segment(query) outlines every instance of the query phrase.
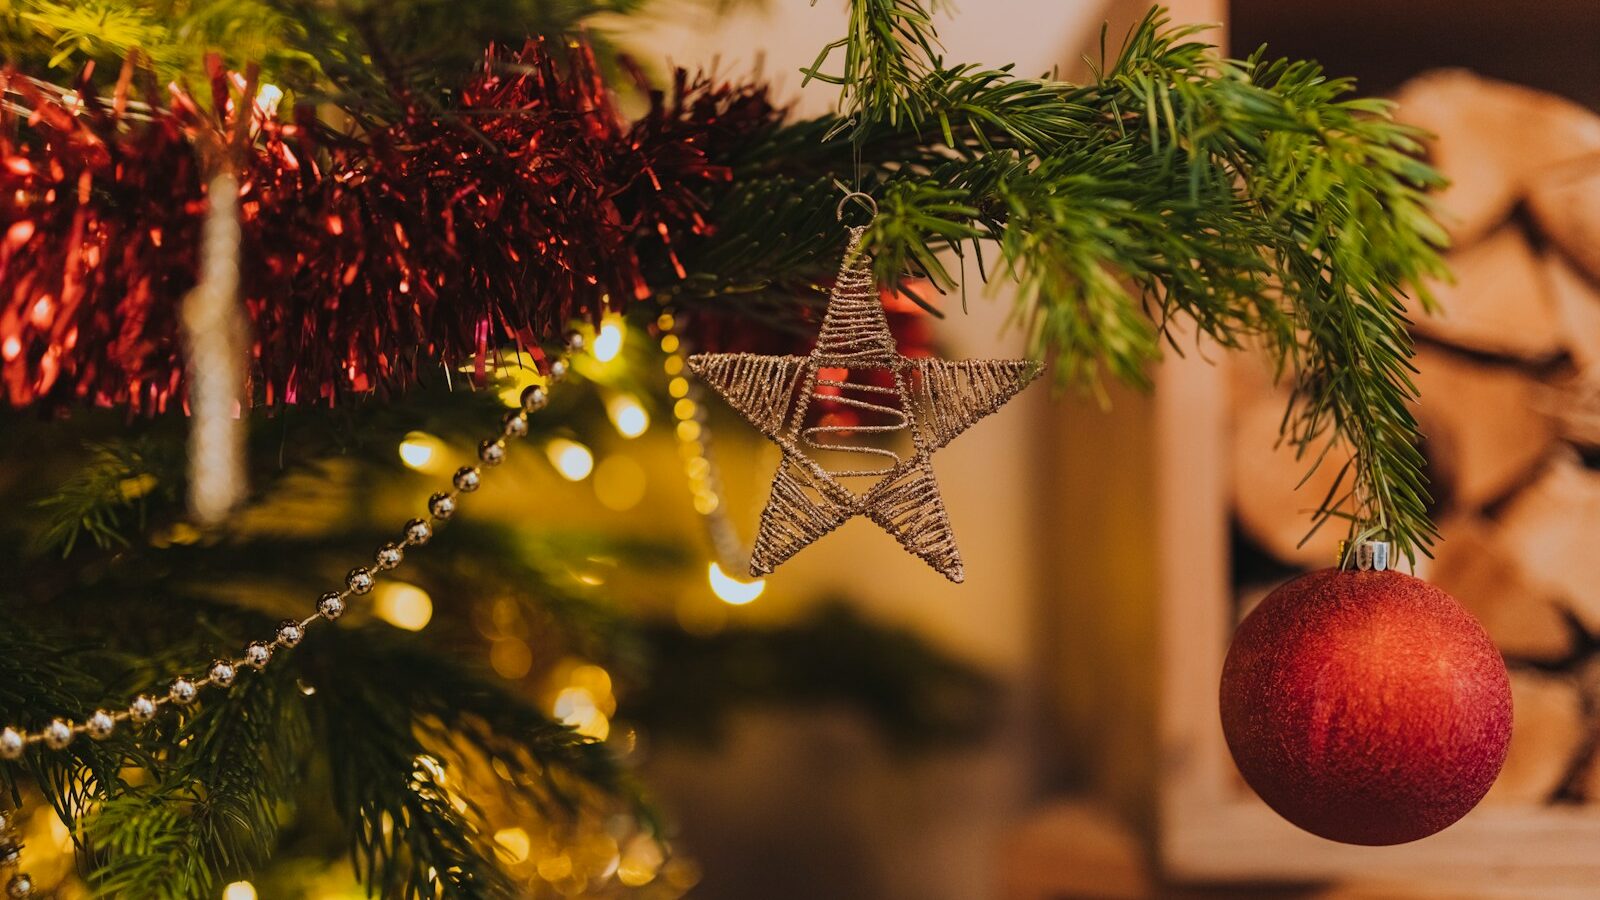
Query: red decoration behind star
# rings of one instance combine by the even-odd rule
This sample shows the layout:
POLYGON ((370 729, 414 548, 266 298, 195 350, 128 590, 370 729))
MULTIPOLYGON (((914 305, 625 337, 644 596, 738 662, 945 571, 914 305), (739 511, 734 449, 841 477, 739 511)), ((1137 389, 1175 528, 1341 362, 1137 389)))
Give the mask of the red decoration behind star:
MULTIPOLYGON (((240 161, 243 293, 253 330, 252 390, 258 404, 332 402, 348 392, 388 393, 412 383, 433 367, 489 369, 507 344, 533 353, 569 321, 650 296, 652 280, 682 276, 675 249, 687 236, 710 230, 700 213, 705 189, 730 178, 718 155, 781 118, 761 87, 727 87, 680 77, 670 98, 657 95, 647 116, 628 125, 611 104, 593 56, 581 46, 558 60, 539 42, 514 53, 490 51, 483 71, 464 87, 452 108, 435 113, 401 94, 399 121, 353 136, 335 134, 306 116, 291 125, 257 113, 249 150, 240 161)), ((83 100, 64 99, 14 75, 6 83, 32 112, 24 122, 9 114, 0 136, 0 382, 11 405, 87 403, 156 413, 184 399, 177 309, 194 281, 207 178, 194 138, 200 131, 230 129, 235 103, 213 116, 178 91, 146 121, 79 88, 83 100)), ((221 75, 212 95, 228 97, 221 75)))

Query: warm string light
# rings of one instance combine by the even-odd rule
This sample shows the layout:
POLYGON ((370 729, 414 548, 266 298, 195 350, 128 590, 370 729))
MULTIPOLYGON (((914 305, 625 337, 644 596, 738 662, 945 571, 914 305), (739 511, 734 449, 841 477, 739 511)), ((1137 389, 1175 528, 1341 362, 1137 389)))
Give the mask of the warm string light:
POLYGON ((676 332, 676 316, 669 308, 659 315, 656 323, 661 335, 659 345, 664 354, 663 370, 667 377, 680 455, 693 497, 694 508, 703 519, 716 559, 709 567, 708 581, 715 596, 732 605, 743 605, 756 599, 765 589, 764 579, 743 580, 727 573, 749 571, 749 554, 727 514, 723 497, 723 487, 712 449, 706 409, 698 385, 687 378, 687 360, 681 340, 676 332))

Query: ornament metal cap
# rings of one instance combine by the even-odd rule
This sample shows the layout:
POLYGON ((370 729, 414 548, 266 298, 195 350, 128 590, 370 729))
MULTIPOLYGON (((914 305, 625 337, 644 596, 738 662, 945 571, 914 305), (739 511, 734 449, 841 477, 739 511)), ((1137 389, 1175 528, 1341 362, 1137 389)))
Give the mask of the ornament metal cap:
MULTIPOLYGON (((1389 569, 1392 549, 1392 543, 1384 541, 1362 541, 1357 544, 1355 556, 1355 568, 1361 571, 1385 571, 1389 569)), ((1343 566, 1349 555, 1349 541, 1340 541, 1338 565, 1343 566)))

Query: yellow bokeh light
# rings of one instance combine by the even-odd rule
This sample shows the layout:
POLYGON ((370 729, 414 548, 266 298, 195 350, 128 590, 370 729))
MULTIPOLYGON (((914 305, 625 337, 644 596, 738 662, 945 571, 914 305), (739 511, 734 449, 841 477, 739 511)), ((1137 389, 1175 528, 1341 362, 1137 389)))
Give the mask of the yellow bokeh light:
POLYGON ((531 649, 525 641, 513 637, 494 641, 490 649, 490 663, 495 672, 504 678, 513 680, 525 677, 531 669, 533 660, 531 649))
POLYGON ((439 470, 444 448, 442 443, 438 438, 424 432, 412 431, 405 436, 398 449, 401 460, 409 468, 423 472, 435 472, 439 470))
POLYGON ((631 839, 622 855, 617 874, 618 880, 628 887, 641 887, 654 880, 665 859, 663 851, 657 843, 647 836, 640 834, 631 839))
POLYGON ((594 472, 594 491, 599 502, 608 509, 620 512, 634 508, 644 499, 648 486, 648 479, 644 467, 632 457, 618 454, 610 456, 601 461, 594 472))
POLYGON ((696 413, 697 407, 694 401, 687 398, 676 400, 674 407, 674 415, 681 420, 692 420, 696 413))
POLYGON ((554 717, 580 734, 598 740, 604 740, 609 736, 610 726, 609 718, 602 710, 591 692, 584 687, 572 686, 563 689, 557 696, 552 708, 554 717))
POLYGON ((608 362, 616 358, 621 350, 625 332, 615 319, 608 319, 601 326, 592 343, 592 353, 595 359, 601 362, 608 362))
POLYGON ((552 464, 563 477, 571 481, 581 481, 590 475, 594 467, 593 453, 583 444, 563 438, 557 438, 550 441, 546 448, 546 454, 552 464))
POLYGON ((645 433, 650 424, 650 416, 636 398, 629 394, 618 394, 609 399, 606 404, 609 417, 618 431, 624 438, 633 439, 645 433))
POLYGON ((527 832, 521 828, 506 828, 496 832, 494 836, 497 854, 507 863, 511 865, 519 864, 527 860, 531 851, 531 841, 527 832))
POLYGON ((247 881, 240 881, 227 884, 222 893, 223 900, 256 900, 257 893, 253 885, 247 881))
POLYGON ((373 613, 379 618, 398 628, 411 631, 420 631, 430 623, 433 612, 433 606, 430 595, 420 587, 404 582, 381 582, 373 590, 373 613))
POLYGON ((720 600, 731 605, 744 605, 756 600, 765 590, 765 579, 745 581, 734 578, 725 573, 716 562, 711 562, 708 571, 708 579, 713 592, 720 600))
POLYGON ((546 881, 555 882, 570 877, 573 871, 572 861, 565 853, 539 860, 537 870, 540 877, 546 881))

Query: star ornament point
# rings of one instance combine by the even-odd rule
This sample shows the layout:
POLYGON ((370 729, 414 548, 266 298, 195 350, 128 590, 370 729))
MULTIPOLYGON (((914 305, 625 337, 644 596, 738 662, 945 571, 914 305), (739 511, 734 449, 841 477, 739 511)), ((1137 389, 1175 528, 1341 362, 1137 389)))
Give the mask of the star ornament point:
POLYGON ((688 368, 783 451, 751 555, 750 574, 763 577, 805 547, 859 514, 866 517, 895 538, 905 549, 954 582, 964 581, 963 565, 932 466, 932 454, 1011 399, 1039 375, 1043 366, 1032 360, 947 360, 903 357, 892 335, 857 228, 851 237, 814 350, 807 356, 767 356, 744 353, 694 355, 688 368), (872 436, 909 431, 912 447, 905 454, 877 445, 872 436), (849 410, 856 418, 844 424, 830 421, 824 410, 849 410), (871 380, 849 379, 849 373, 872 374, 871 380))

